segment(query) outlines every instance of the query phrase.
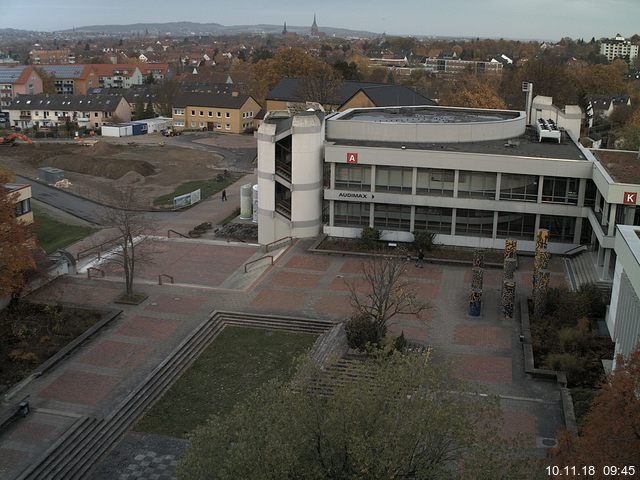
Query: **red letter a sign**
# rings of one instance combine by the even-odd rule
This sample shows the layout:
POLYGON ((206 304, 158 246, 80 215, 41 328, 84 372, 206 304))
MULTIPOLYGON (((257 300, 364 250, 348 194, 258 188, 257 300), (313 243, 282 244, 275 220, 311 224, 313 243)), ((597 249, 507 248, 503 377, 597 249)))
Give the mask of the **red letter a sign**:
POLYGON ((352 164, 357 164, 358 162, 358 153, 347 153, 347 163, 352 164))
POLYGON ((627 205, 635 205, 637 201, 637 193, 633 192, 625 192, 624 195, 624 201, 623 203, 627 205))

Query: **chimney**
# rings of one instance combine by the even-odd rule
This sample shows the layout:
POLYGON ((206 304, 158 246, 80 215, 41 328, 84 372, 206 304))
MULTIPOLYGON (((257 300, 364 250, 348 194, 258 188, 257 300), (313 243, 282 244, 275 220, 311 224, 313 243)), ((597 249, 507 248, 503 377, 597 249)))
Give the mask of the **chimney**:
POLYGON ((231 95, 233 96, 231 97, 235 97, 239 96, 239 92, 235 91, 233 91, 231 95))

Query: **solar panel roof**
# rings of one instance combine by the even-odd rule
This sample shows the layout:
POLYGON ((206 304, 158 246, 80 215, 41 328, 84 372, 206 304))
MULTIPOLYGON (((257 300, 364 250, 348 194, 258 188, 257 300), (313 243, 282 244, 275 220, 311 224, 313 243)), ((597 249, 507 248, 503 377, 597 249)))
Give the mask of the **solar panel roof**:
POLYGON ((44 70, 44 71, 57 77, 66 78, 77 78, 81 76, 84 66, 82 65, 43 65, 39 67, 44 70))
POLYGON ((0 67, 0 83, 12 83, 18 80, 23 71, 26 66, 18 66, 16 67, 0 67))

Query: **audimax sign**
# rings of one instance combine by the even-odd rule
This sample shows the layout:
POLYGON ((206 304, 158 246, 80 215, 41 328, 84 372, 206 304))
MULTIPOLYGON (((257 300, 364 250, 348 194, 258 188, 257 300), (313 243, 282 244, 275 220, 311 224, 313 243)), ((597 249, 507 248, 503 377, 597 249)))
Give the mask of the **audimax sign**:
POLYGON ((364 193, 344 192, 339 192, 337 196, 340 198, 349 198, 366 199, 373 198, 373 195, 368 193, 364 193))

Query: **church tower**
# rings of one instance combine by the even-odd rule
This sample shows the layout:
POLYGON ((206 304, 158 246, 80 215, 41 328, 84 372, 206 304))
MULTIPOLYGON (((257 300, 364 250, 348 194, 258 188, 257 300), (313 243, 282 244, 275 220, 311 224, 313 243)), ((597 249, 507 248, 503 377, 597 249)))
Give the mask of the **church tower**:
POLYGON ((286 36, 287 35, 287 31, 286 20, 284 23, 284 27, 282 33, 283 36, 286 36))
POLYGON ((316 15, 314 12, 314 17, 312 26, 311 27, 311 36, 317 37, 319 36, 319 32, 316 20, 316 15))

